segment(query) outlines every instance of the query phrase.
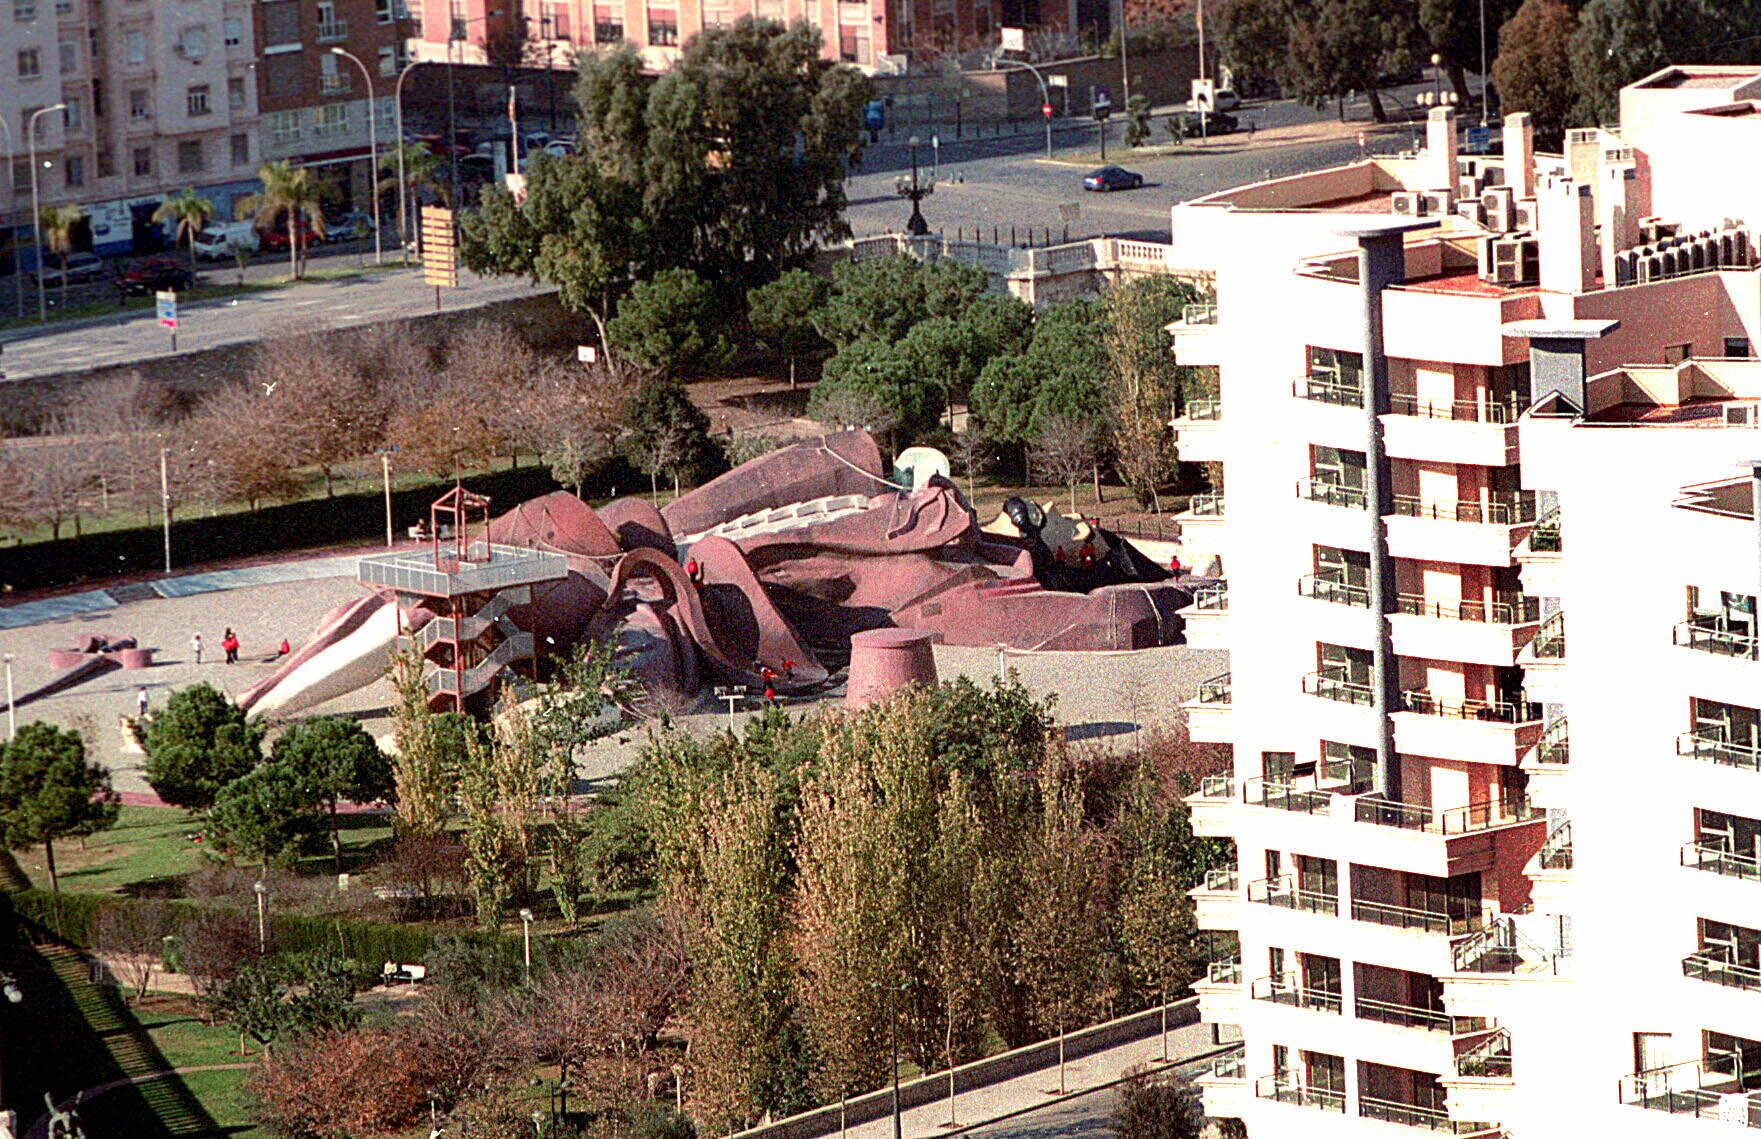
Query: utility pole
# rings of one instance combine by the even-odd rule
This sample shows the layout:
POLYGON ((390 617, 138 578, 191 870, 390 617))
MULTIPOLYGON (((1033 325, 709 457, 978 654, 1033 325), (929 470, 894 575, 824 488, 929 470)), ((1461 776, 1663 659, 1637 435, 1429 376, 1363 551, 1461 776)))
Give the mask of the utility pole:
POLYGON ((1130 0, 1120 0, 1120 19, 1119 40, 1121 65, 1122 95, 1127 112, 1129 113, 1131 93, 1128 54, 1128 22, 1127 5, 1130 0))
MULTIPOLYGON (((13 239, 14 277, 16 308, 16 315, 21 319, 24 315, 24 300, 22 274, 22 258, 19 254, 16 238, 16 225, 11 226, 13 239)), ((15 160, 15 146, 10 128, 4 117, 0 115, 0 137, 4 137, 6 145, 6 167, 9 172, 15 160)))
POLYGON ((1485 128, 1489 122, 1489 76, 1487 66, 1487 45, 1485 15, 1485 0, 1479 0, 1480 60, 1481 89, 1480 94, 1481 108, 1480 125, 1485 128))
POLYGON ((31 202, 33 238, 37 268, 37 287, 39 302, 39 323, 46 323, 46 298, 44 281, 43 251, 40 216, 38 163, 36 153, 36 124, 42 115, 59 110, 65 110, 66 103, 57 103, 33 112, 27 125, 27 135, 31 174, 31 202))
POLYGON ((171 541, 171 499, 169 491, 168 462, 168 449, 161 446, 160 453, 163 533, 164 559, 164 572, 169 575, 172 568, 171 541))
MULTIPOLYGON (((378 109, 371 72, 360 58, 340 47, 333 47, 331 51, 333 55, 351 60, 359 67, 366 83, 368 98, 368 110, 370 145, 370 165, 368 181, 372 204, 372 215, 374 228, 375 264, 382 264, 382 237, 381 212, 379 207, 377 127, 378 109)), ((399 141, 401 158, 401 132, 399 141)))

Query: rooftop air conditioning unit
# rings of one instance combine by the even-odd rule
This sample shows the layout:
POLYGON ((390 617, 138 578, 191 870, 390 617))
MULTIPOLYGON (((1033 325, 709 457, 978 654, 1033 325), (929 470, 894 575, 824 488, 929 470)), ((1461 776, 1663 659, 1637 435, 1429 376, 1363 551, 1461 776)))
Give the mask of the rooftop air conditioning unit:
POLYGON ((1537 222, 1538 214, 1536 204, 1532 198, 1515 202, 1512 229, 1531 231, 1537 230, 1537 222))
POLYGON ((1405 217, 1418 217, 1425 216, 1424 201, 1419 193, 1410 191, 1403 191, 1392 194, 1391 210, 1395 215, 1405 217))
POLYGON ((1485 214, 1481 202, 1470 198, 1457 202, 1456 213, 1460 216, 1477 225, 1485 226, 1485 214))
POLYGON ((1760 410, 1754 403, 1736 403, 1724 405, 1724 422, 1726 426, 1739 427, 1754 427, 1761 423, 1761 415, 1756 414, 1760 410))
POLYGON ((1517 236, 1495 239, 1491 243, 1490 280, 1496 284, 1514 286, 1535 280, 1538 263, 1538 245, 1533 238, 1517 236))
POLYGON ((1515 213, 1513 192, 1507 187, 1490 187, 1480 197, 1488 228, 1500 233, 1507 232, 1514 228, 1515 213))
POLYGON ((1449 214, 1452 208, 1452 194, 1447 190, 1420 191, 1421 205, 1421 216, 1437 216, 1449 214))

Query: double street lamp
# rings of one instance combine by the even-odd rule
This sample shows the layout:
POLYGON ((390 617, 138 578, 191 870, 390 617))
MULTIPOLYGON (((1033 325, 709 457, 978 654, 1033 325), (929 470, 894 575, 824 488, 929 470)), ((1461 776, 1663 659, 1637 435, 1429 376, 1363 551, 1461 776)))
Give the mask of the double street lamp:
MULTIPOLYGON (((375 265, 382 264, 382 237, 380 219, 378 184, 379 171, 377 141, 377 126, 378 110, 371 71, 359 57, 341 47, 331 47, 332 54, 350 60, 360 68, 367 85, 370 147, 370 164, 369 177, 375 249, 375 265)), ((400 167, 400 192, 401 188, 401 171, 400 167)))
POLYGON ((896 179, 895 188, 898 196, 911 203, 912 211, 906 227, 907 233, 913 236, 926 236, 930 230, 920 210, 920 201, 934 193, 935 177, 920 181, 919 175, 918 148, 921 142, 914 134, 908 141, 911 158, 911 172, 909 180, 902 176, 896 179))
POLYGON ((39 323, 46 323, 46 299, 43 269, 43 251, 39 199, 39 182, 36 146, 36 124, 43 115, 56 111, 65 111, 66 103, 57 103, 37 110, 30 115, 26 130, 30 157, 33 242, 36 250, 37 278, 37 287, 39 302, 39 323))

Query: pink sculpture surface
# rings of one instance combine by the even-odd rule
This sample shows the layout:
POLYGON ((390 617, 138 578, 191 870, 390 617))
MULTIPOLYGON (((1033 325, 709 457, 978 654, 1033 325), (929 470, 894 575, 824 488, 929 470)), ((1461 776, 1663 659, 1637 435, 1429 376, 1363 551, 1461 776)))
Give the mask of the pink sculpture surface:
POLYGON ((855 634, 851 639, 851 657, 845 701, 847 707, 860 708, 912 684, 933 685, 938 678, 932 648, 937 635, 926 630, 900 629, 875 629, 855 634))
MULTIPOLYGON (((985 533, 956 486, 936 475, 914 491, 883 478, 881 452, 868 434, 854 430, 783 448, 738 467, 658 510, 644 499, 619 499, 598 510, 562 491, 528 501, 490 522, 490 541, 560 553, 569 561, 568 577, 534 588, 531 603, 512 610, 513 621, 549 652, 561 651, 588 638, 613 638, 625 663, 642 679, 689 695, 707 680, 796 693, 816 690, 849 666, 853 690, 867 673, 852 660, 852 639, 873 630, 917 630, 934 637, 879 637, 884 657, 895 640, 921 654, 930 640, 1021 649, 1117 650, 1178 643, 1187 595, 1121 540, 1098 531, 1077 566, 1043 544, 1034 528, 1044 513, 1011 501, 1010 516, 1028 519, 1015 538, 985 533)), ((417 605, 400 614, 390 592, 363 597, 329 613, 312 640, 242 701, 260 714, 292 714, 382 673, 387 639, 432 617, 417 605)))

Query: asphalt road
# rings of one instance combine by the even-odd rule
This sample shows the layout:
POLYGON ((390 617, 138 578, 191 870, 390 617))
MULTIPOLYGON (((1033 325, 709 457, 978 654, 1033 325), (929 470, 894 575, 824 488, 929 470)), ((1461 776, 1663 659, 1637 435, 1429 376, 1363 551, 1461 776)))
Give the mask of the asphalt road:
MULTIPOLYGON (((1116 1088, 1109 1088, 1071 1099, 997 1123, 964 1133, 972 1139, 1112 1139, 1116 1114, 1120 1106, 1121 1098, 1116 1088)), ((1211 1068, 1208 1060, 1202 1063, 1183 1065, 1176 1069, 1176 1078, 1185 1084, 1211 1068)))

